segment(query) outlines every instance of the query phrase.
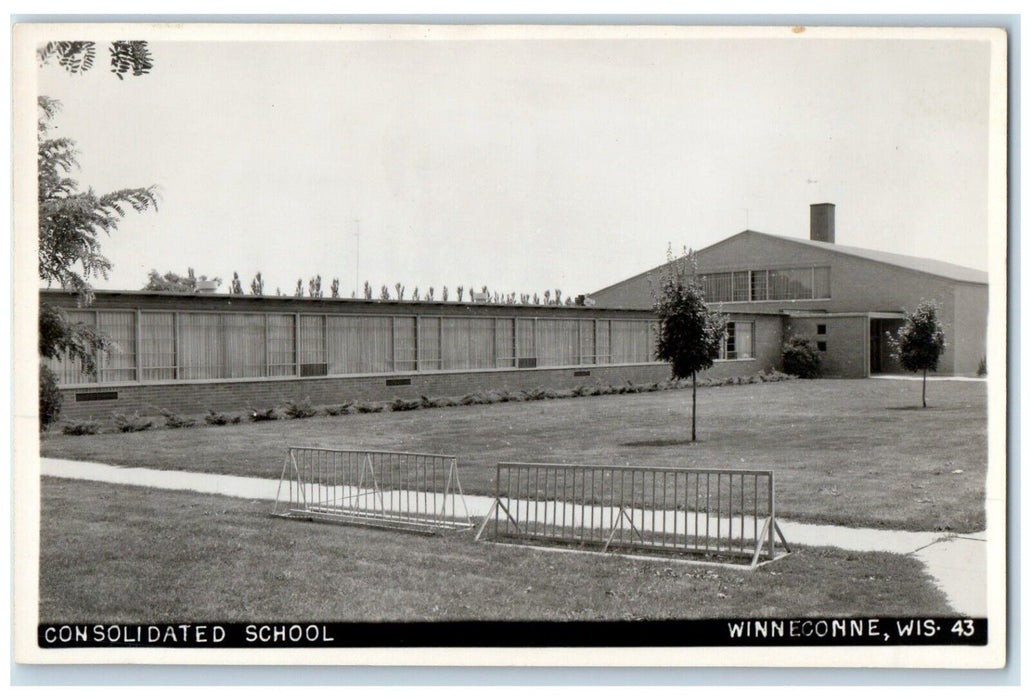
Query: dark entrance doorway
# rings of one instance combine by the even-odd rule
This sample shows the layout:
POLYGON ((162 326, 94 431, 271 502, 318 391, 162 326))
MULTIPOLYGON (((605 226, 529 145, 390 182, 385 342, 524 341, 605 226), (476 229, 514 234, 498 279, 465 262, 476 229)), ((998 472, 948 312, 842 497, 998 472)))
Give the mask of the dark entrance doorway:
POLYGON ((871 318, 870 323, 870 350, 869 357, 871 374, 888 373, 894 374, 902 371, 901 365, 891 356, 891 348, 886 334, 896 334, 902 323, 901 319, 871 318))

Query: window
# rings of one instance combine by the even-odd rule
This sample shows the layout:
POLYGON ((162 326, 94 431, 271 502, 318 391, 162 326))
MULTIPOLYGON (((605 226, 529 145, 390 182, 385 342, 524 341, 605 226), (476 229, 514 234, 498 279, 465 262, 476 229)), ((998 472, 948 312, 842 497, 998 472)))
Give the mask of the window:
POLYGON ((497 352, 496 367, 514 367, 516 359, 515 336, 515 319, 507 318, 500 318, 495 320, 495 345, 497 352))
POLYGON ((140 313, 140 361, 143 380, 174 380, 176 376, 175 323, 175 314, 170 312, 161 313, 140 313))
POLYGON ((418 344, 419 370, 441 370, 440 339, 441 318, 437 317, 421 317, 418 321, 418 344))
POLYGON ((751 271, 751 300, 756 301, 763 301, 767 299, 767 295, 768 271, 764 270, 751 271))
POLYGON ((266 316, 266 340, 269 376, 290 376, 296 374, 295 337, 295 331, 294 316, 286 314, 274 314, 266 316))
POLYGON ((325 376, 328 372, 328 366, 326 360, 326 316, 300 316, 300 376, 325 376))
POLYGON ((523 318, 516 321, 517 337, 516 336, 517 350, 517 366, 523 368, 535 367, 537 362, 535 320, 523 318))
POLYGON ((495 337, 492 318, 443 318, 441 331, 442 364, 444 369, 476 369, 493 368, 495 364, 495 337))
POLYGON ((830 298, 830 267, 799 267, 765 270, 758 270, 708 273, 701 277, 702 288, 706 301, 711 303, 780 300, 790 300, 830 298))
POLYGON ((266 345, 265 341, 264 316, 260 314, 231 313, 221 315, 221 353, 219 357, 220 370, 219 377, 233 378, 260 377, 265 375, 265 362, 266 345))
POLYGON ((537 323, 538 355, 538 366, 564 366, 579 364, 579 345, 578 320, 539 319, 537 323))
POLYGON ((725 273, 713 273, 705 275, 702 280, 703 293, 706 301, 713 302, 727 302, 732 301, 733 297, 732 290, 733 278, 732 273, 727 272, 725 273))
POLYGON ((607 320, 600 320, 595 323, 595 337, 596 359, 597 364, 607 364, 611 363, 611 348, 610 335, 611 321, 607 320))
POLYGON ((746 271, 732 273, 732 301, 750 301, 750 283, 749 281, 750 273, 746 271))
POLYGON ((97 314, 99 331, 107 337, 110 345, 108 349, 99 353, 98 364, 99 382, 106 383, 132 381, 136 379, 135 312, 106 312, 102 311, 97 314))
POLYGON ((652 354, 649 342, 650 335, 649 328, 650 324, 646 321, 617 321, 613 320, 610 329, 611 353, 611 362, 615 364, 628 363, 638 363, 651 361, 652 354))
POLYGON ((754 358, 754 344, 753 340, 754 322, 728 322, 727 330, 719 356, 720 360, 750 359, 754 358))
POLYGON ((580 364, 595 364, 595 321, 580 321, 580 364))
MULTIPOLYGON (((137 382, 199 381, 269 377, 310 377, 420 371, 579 366, 646 363, 653 362, 657 323, 639 318, 569 318, 366 315, 270 313, 203 311, 138 311, 65 309, 69 320, 98 328, 112 341, 108 350, 97 354, 96 372, 84 374, 79 364, 66 359, 44 361, 57 373, 60 386, 137 382)), ((752 324, 737 323, 721 357, 751 357, 752 324)), ((740 298, 751 283, 751 275, 729 272, 722 278, 727 290, 740 298)))
POLYGON ((394 347, 394 371, 409 372, 416 370, 416 319, 412 317, 394 317, 393 321, 394 325, 393 343, 394 347))
POLYGON ((826 333, 826 324, 818 324, 817 327, 817 334, 820 335, 825 335, 826 333))
MULTIPOLYGON (((57 376, 60 385, 71 385, 93 383, 97 382, 97 374, 84 372, 80 362, 71 359, 66 355, 62 358, 53 360, 47 359, 45 363, 57 376)), ((63 310, 63 312, 68 321, 74 324, 81 324, 93 327, 97 326, 96 312, 92 311, 72 310, 63 310)))
POLYGON ((825 341, 818 341, 817 343, 817 347, 818 351, 822 352, 826 352, 827 350, 827 342, 825 341))

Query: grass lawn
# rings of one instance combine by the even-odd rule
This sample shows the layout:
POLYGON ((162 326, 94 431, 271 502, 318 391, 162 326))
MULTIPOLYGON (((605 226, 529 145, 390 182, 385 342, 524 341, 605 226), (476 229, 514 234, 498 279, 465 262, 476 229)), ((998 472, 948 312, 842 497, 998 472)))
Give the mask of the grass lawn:
POLYGON ((540 461, 588 464, 775 469, 778 515, 808 522, 918 530, 976 531, 983 529, 987 451, 986 384, 978 382, 934 382, 928 385, 928 409, 920 409, 920 383, 900 380, 801 380, 786 382, 701 388, 698 393, 698 443, 690 444, 690 390, 684 390, 331 417, 93 436, 47 435, 42 446, 43 455, 124 465, 279 478, 286 445, 349 447, 457 455, 466 493, 492 494, 494 466, 499 461, 540 461))
POLYGON ((752 572, 724 568, 476 544, 469 532, 432 537, 270 518, 265 502, 47 478, 42 479, 40 589, 40 619, 42 623, 107 622, 317 620, 321 621, 520 620, 599 620, 793 616, 924 616, 952 614, 948 604, 915 560, 903 556, 810 548, 752 572))

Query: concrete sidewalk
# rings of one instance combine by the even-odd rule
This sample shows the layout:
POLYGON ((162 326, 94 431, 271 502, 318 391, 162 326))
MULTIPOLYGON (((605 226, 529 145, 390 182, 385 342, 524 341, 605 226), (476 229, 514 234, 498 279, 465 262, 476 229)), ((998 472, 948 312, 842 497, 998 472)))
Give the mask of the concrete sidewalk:
MULTIPOLYGON (((986 538, 983 532, 959 536, 936 532, 912 532, 809 524, 777 519, 789 545, 834 547, 854 551, 877 551, 914 556, 924 564, 957 613, 974 617, 987 616, 986 538)), ((194 492, 274 502, 280 480, 189 472, 111 466, 103 464, 41 457, 41 475, 194 492)), ((465 505, 471 517, 485 517, 493 501, 490 497, 465 495, 465 505)))

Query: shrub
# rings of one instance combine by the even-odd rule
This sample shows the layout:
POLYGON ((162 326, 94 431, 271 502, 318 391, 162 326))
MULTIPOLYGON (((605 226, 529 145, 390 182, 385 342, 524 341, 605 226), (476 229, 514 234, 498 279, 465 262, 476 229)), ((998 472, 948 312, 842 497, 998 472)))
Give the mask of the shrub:
POLYGON ((118 413, 113 413, 112 417, 115 427, 118 431, 123 433, 144 431, 150 429, 153 425, 153 420, 141 418, 137 412, 129 415, 118 413))
POLYGON ((284 410, 285 415, 289 418, 294 419, 300 419, 312 417, 316 415, 318 411, 312 405, 309 398, 307 397, 302 401, 292 401, 288 403, 284 410))
POLYGON ((395 398, 390 405, 390 410, 395 411, 405 411, 416 410, 422 407, 419 399, 411 399, 395 398))
POLYGON ((472 392, 474 393, 464 395, 458 402, 462 405, 481 405, 491 403, 488 397, 482 392, 472 392))
POLYGON ((241 416, 217 412, 210 409, 204 419, 207 424, 221 426, 231 424, 237 424, 241 422, 241 416))
POLYGON ((340 415, 345 415, 351 412, 353 402, 346 402, 336 406, 329 406, 325 408, 325 412, 329 415, 333 416, 340 415))
POLYGON ((787 374, 796 376, 800 378, 817 378, 820 373, 820 358, 817 350, 809 339, 795 336, 786 342, 782 351, 782 358, 784 370, 787 374))
POLYGON ((504 402, 508 400, 503 392, 495 390, 488 390, 483 395, 485 402, 491 404, 504 402))
POLYGON ((41 364, 39 368, 39 413, 40 427, 44 430, 57 421, 60 415, 62 400, 55 373, 47 367, 41 364))
POLYGON ((355 408, 358 413, 375 413, 384 411, 385 407, 383 404, 370 403, 366 402, 360 402, 355 404, 355 408))
POLYGON ((279 420, 281 416, 275 407, 264 409, 258 409, 252 408, 248 410, 250 420, 254 422, 271 421, 279 420))
POLYGON ((987 375, 986 357, 982 357, 979 363, 977 370, 977 377, 983 377, 987 375))
POLYGON ((165 419, 165 427, 171 429, 175 429, 192 427, 196 424, 196 420, 191 418, 185 417, 175 413, 163 409, 159 411, 165 419))
POLYGON ((100 423, 90 420, 77 422, 63 425, 62 432, 67 435, 90 435, 97 434, 100 429, 100 423))

